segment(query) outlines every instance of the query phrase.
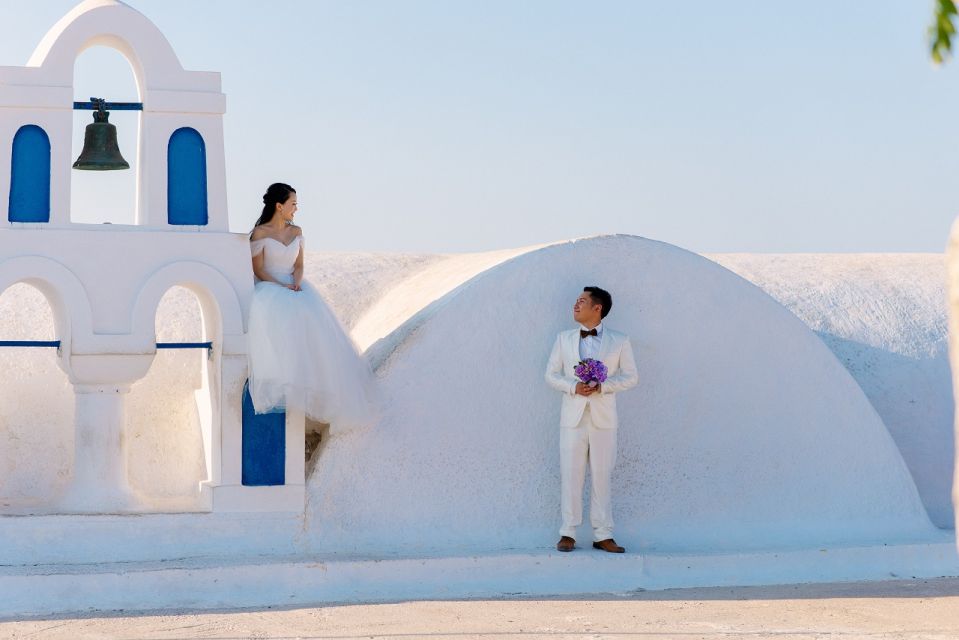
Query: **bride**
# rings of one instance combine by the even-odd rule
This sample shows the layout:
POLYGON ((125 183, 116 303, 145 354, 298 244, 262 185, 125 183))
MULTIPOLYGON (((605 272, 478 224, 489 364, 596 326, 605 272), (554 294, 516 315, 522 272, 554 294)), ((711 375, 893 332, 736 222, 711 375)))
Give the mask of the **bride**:
POLYGON ((303 280, 304 262, 304 242, 301 228, 291 223, 297 208, 297 194, 288 184, 271 184, 263 198, 264 207, 250 237, 253 269, 256 282, 250 311, 248 332, 249 390, 256 413, 267 413, 295 409, 303 410, 310 420, 329 424, 334 432, 370 424, 375 420, 374 377, 366 361, 360 356, 336 317, 310 283, 303 280))

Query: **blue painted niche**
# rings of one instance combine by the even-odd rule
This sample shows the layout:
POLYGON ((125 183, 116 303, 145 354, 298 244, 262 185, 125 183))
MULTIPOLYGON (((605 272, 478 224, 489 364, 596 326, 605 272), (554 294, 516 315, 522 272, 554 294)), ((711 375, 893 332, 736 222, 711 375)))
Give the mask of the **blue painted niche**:
POLYGON ((50 214, 50 183, 51 149, 48 134, 38 125, 25 125, 18 130, 13 139, 11 166, 11 178, 9 198, 8 217, 9 222, 49 222, 50 214))
POLYGON ((205 143, 200 133, 193 128, 185 127, 173 131, 168 144, 168 223, 172 225, 206 225, 208 221, 207 176, 205 143))
POLYGON ((249 391, 249 381, 244 386, 242 406, 242 486, 268 486, 285 484, 285 467, 286 449, 285 445, 286 413, 278 413, 256 414, 249 391))

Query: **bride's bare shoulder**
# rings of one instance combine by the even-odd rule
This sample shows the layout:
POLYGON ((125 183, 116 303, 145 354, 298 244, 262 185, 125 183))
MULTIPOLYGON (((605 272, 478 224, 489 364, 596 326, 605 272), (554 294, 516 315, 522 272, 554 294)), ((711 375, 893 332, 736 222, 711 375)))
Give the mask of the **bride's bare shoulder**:
POLYGON ((289 225, 293 232, 293 236, 301 236, 302 234, 302 230, 299 226, 291 224, 292 225, 289 225))
POLYGON ((262 224, 259 226, 253 228, 250 238, 253 241, 263 239, 270 237, 267 231, 262 224))

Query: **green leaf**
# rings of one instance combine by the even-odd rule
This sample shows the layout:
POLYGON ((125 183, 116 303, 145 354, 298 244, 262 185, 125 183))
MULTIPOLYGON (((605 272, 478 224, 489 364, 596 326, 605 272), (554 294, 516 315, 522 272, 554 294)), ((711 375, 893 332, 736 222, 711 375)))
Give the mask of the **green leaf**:
POLYGON ((956 30, 954 19, 959 13, 954 0, 936 0, 934 10, 933 24, 929 28, 928 33, 931 57, 936 64, 942 64, 952 51, 952 45, 956 30))

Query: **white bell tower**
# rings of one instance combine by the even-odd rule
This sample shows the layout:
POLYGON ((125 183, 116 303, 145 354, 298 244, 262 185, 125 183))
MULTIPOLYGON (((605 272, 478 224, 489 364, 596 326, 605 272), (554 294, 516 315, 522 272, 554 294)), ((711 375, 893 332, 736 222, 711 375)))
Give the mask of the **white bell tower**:
POLYGON ((53 310, 58 338, 58 364, 68 375, 76 394, 76 454, 72 486, 50 512, 104 513, 149 510, 130 488, 126 475, 124 435, 125 397, 131 385, 146 374, 156 353, 155 309, 166 290, 177 285, 189 288, 198 297, 203 315, 204 343, 191 347, 208 349, 202 389, 196 394, 209 476, 201 488, 206 507, 212 511, 302 511, 304 491, 303 416, 287 415, 286 485, 246 487, 242 483, 242 395, 246 372, 245 322, 253 287, 247 236, 230 233, 226 197, 223 124, 225 105, 219 73, 184 70, 165 36, 144 16, 119 0, 85 0, 51 28, 24 67, 0 67, 0 291, 21 281, 42 290, 53 310), (70 198, 74 101, 73 81, 75 60, 85 49, 98 44, 114 48, 128 59, 135 73, 141 109, 136 170, 137 199, 134 225, 77 224, 71 221, 70 198))

